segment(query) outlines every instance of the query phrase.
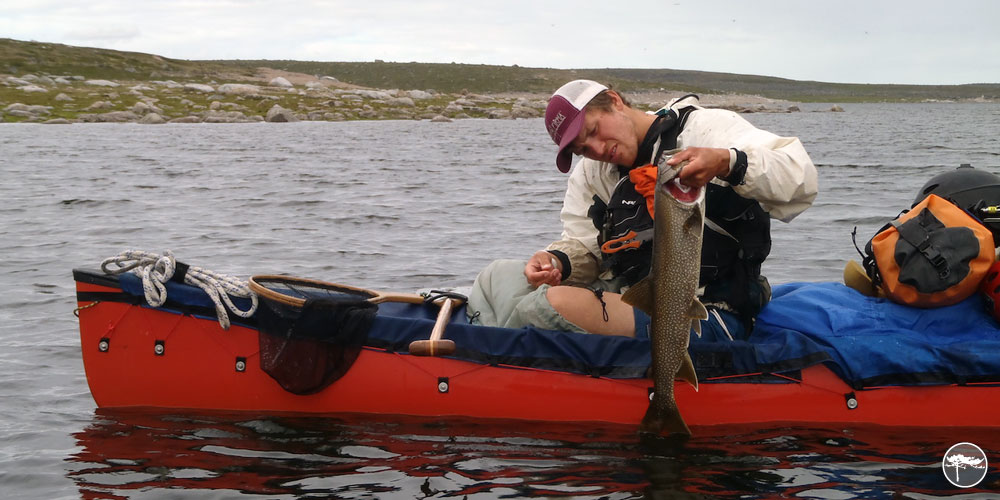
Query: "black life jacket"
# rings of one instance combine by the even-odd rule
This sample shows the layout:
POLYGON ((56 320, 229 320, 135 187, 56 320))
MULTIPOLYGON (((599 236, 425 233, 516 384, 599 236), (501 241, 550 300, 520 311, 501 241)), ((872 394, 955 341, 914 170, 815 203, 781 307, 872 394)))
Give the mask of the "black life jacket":
MULTIPOLYGON (((703 238, 700 275, 700 285, 706 288, 701 300, 707 304, 723 303, 740 316, 748 328, 769 297, 769 287, 760 273, 762 263, 769 253, 771 245, 770 218, 756 200, 744 198, 730 187, 711 184, 706 185, 706 224, 703 238)), ((595 195, 589 214, 599 231, 598 243, 602 246, 603 268, 622 280, 623 286, 631 286, 650 273, 652 258, 653 219, 646 208, 645 197, 637 191, 628 174, 630 168, 619 166, 621 177, 607 205, 595 195)), ((660 144, 654 157, 660 167, 664 168, 666 158, 663 152, 674 149, 688 113, 696 108, 689 107, 663 114, 658 123, 660 144)))

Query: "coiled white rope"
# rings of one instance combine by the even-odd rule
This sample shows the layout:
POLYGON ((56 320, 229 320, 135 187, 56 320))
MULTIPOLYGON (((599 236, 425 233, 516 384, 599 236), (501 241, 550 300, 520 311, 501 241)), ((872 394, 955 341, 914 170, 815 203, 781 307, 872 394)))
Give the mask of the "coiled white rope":
MULTIPOLYGON (((218 320, 223 329, 229 330, 230 321, 227 309, 240 317, 247 318, 253 315, 258 305, 258 299, 255 293, 249 289, 248 282, 231 276, 220 274, 190 265, 184 277, 184 283, 198 287, 204 291, 215 304, 218 320), (235 305, 230 297, 247 298, 251 299, 251 307, 247 310, 241 310, 235 305)), ((176 262, 171 251, 167 250, 160 254, 135 250, 126 250, 118 255, 104 260, 100 266, 105 273, 116 275, 129 271, 141 277, 146 302, 153 307, 161 307, 167 299, 165 283, 173 277, 176 267, 176 262)))

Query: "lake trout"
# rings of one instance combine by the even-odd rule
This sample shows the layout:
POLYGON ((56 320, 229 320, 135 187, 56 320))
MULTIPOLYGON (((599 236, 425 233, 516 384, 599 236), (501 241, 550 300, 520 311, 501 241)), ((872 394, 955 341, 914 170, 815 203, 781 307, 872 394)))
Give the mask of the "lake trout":
POLYGON ((700 321, 708 317, 705 307, 698 299, 701 249, 704 223, 704 187, 695 189, 680 184, 677 175, 686 162, 675 168, 659 166, 654 197, 654 228, 652 266, 648 276, 627 291, 622 297, 625 302, 646 312, 651 317, 650 332, 654 393, 640 427, 640 432, 661 435, 676 433, 691 434, 676 405, 673 382, 678 378, 689 382, 697 389, 697 377, 688 350, 691 330, 701 334, 700 321))

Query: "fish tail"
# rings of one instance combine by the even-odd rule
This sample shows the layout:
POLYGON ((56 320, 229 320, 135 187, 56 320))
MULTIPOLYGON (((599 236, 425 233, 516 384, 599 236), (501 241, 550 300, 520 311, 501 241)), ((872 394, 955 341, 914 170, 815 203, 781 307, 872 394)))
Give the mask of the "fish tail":
POLYGON ((651 434, 659 436, 664 436, 675 434, 692 435, 690 430, 680 413, 677 407, 662 410, 657 410, 654 405, 650 405, 640 424, 639 429, 639 433, 651 434))

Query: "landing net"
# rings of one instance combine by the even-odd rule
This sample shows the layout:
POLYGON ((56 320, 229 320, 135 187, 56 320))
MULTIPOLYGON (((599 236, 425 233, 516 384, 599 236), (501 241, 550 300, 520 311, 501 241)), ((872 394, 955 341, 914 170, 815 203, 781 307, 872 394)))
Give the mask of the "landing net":
POLYGON ((266 275, 250 277, 249 286, 259 296, 260 304, 254 318, 258 320, 261 368, 279 383, 284 389, 296 394, 311 394, 321 390, 344 375, 359 355, 379 307, 370 300, 378 294, 362 289, 307 279, 284 276, 266 275))

